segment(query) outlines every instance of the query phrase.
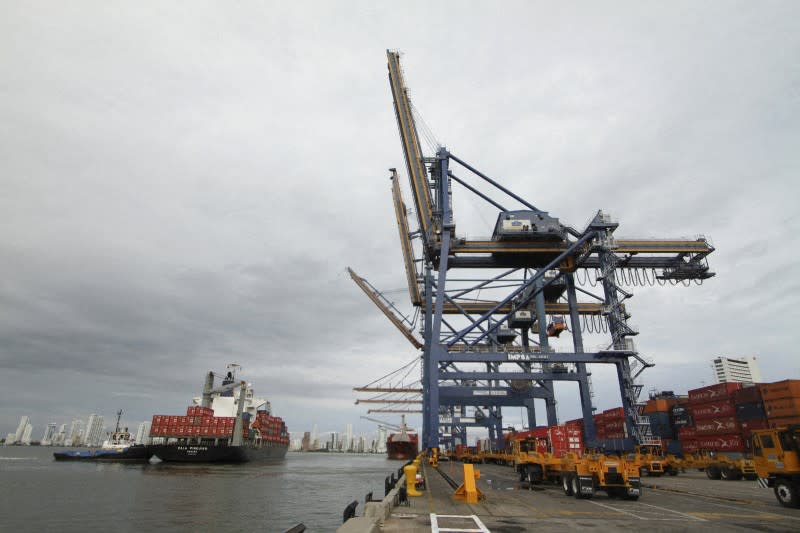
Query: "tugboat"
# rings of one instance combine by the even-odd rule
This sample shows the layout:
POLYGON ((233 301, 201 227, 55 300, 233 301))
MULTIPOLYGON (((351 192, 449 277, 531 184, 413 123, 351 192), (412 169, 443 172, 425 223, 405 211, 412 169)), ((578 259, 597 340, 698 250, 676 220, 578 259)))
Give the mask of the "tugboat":
POLYGON ((236 378, 236 374, 242 367, 234 363, 228 365, 220 387, 214 388, 215 372, 209 372, 206 377, 202 396, 193 399, 193 404, 188 407, 186 416, 154 415, 150 434, 153 444, 148 447, 152 462, 211 463, 240 463, 254 461, 262 462, 279 461, 284 458, 289 446, 289 436, 282 418, 272 416, 270 403, 266 399, 256 398, 251 385, 236 378))
POLYGON ((403 415, 399 432, 390 434, 386 444, 388 459, 405 460, 410 460, 415 458, 419 452, 418 447, 418 437, 417 433, 413 433, 411 429, 405 424, 405 418, 403 415))
POLYGON ((88 461, 119 462, 146 462, 150 456, 147 446, 136 444, 127 428, 120 430, 120 419, 123 412, 121 408, 117 413, 117 420, 114 433, 104 442, 101 448, 94 450, 73 450, 62 452, 54 452, 54 459, 58 461, 88 461))

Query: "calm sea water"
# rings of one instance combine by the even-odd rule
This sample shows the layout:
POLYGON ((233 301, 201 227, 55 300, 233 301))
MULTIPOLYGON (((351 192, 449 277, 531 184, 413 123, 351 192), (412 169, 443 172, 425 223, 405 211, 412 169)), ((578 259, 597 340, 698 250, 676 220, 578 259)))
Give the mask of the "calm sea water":
POLYGON ((331 532, 341 525, 343 509, 353 500, 359 500, 357 515, 363 514, 364 495, 372 490, 376 499, 384 495, 384 478, 402 466, 403 462, 386 460, 385 456, 313 453, 288 453, 285 462, 271 465, 189 465, 58 462, 53 460, 52 453, 61 449, 45 447, 0 447, 0 531, 117 532, 281 532, 302 521, 308 532, 331 532))

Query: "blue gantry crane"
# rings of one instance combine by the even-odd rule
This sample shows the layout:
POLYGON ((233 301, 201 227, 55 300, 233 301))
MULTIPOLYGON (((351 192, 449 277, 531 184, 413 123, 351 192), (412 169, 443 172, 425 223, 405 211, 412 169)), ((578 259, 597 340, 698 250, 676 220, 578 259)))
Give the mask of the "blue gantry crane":
MULTIPOLYGON (((398 225, 411 303, 421 309, 423 429, 424 447, 436 450, 442 442, 466 441, 466 427, 487 426, 492 440, 502 437, 502 407, 526 407, 529 426, 536 425, 535 399, 544 399, 548 425, 557 423, 553 382, 577 382, 587 446, 612 446, 597 440, 594 424, 590 364, 615 365, 622 405, 626 415, 626 440, 614 444, 627 449, 653 441, 646 417, 642 417, 637 377, 653 363, 637 352, 631 338, 639 332, 628 323, 630 316, 625 301, 631 297, 630 286, 699 283, 713 276, 706 259, 715 249, 705 238, 666 240, 625 240, 616 238, 617 222, 598 210, 586 227, 578 230, 539 208, 440 145, 430 157, 423 154, 414 114, 396 51, 387 51, 389 78, 416 218, 413 232, 394 168, 391 172, 393 202, 398 225), (498 210, 491 238, 472 241, 458 235, 452 208, 454 189, 475 195, 498 210), (603 349, 587 351, 582 333, 601 333, 606 339, 603 349), (549 340, 566 332, 572 339, 570 351, 554 351, 549 340), (415 247, 421 250, 420 259, 415 258, 415 247)), ((413 343, 416 338, 404 325, 395 323, 413 343)))

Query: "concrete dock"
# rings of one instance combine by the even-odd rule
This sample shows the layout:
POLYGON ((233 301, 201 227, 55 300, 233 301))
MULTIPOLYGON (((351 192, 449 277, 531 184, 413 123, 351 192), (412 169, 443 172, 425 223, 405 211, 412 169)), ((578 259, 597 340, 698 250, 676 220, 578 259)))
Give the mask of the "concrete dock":
MULTIPOLYGON (((339 531, 364 532, 385 532, 490 531, 494 533, 513 533, 529 531, 560 531, 592 528, 599 531, 644 529, 650 532, 703 531, 800 531, 800 510, 780 507, 771 489, 761 489, 755 481, 715 481, 707 479, 703 472, 689 471, 674 477, 643 477, 643 494, 638 501, 611 499, 601 491, 588 501, 566 496, 560 486, 551 484, 532 486, 526 482, 520 482, 512 467, 490 464, 474 466, 481 473, 476 486, 486 497, 477 503, 468 504, 453 498, 454 489, 436 469, 424 464, 421 469, 426 483, 422 496, 409 498, 409 505, 392 506, 388 501, 384 517, 360 518, 339 531)), ((463 482, 463 463, 443 461, 438 468, 458 484, 463 482)))

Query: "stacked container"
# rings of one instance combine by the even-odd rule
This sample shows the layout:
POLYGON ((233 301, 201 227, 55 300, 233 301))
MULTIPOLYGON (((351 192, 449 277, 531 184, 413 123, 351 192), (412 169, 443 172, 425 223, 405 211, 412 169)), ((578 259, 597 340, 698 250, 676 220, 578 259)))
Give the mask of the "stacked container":
POLYGON ((228 437, 232 434, 235 422, 235 417, 214 417, 212 409, 194 406, 190 406, 187 410, 187 416, 154 415, 151 423, 150 436, 170 438, 199 436, 214 437, 228 437))
POLYGON ((561 425, 548 427, 548 438, 552 451, 555 456, 560 457, 568 453, 575 453, 580 457, 583 453, 583 435, 582 420, 574 420, 561 425))
POLYGON ((742 429, 742 434, 745 439, 749 439, 752 435, 752 431, 768 427, 760 390, 760 386, 755 386, 745 387, 735 392, 733 396, 736 410, 736 417, 742 429))
POLYGON ((767 384, 761 384, 759 387, 763 402, 764 409, 769 426, 773 428, 784 427, 793 424, 800 424, 800 380, 783 380, 783 381, 767 384))
POLYGON ((741 383, 722 383, 688 391, 690 416, 694 422, 694 427, 698 448, 706 450, 740 452, 745 450, 745 440, 742 435, 742 429, 736 417, 736 409, 733 394, 742 388, 741 383))
POLYGON ((274 417, 265 411, 258 411, 254 420, 251 426, 253 430, 257 430, 260 434, 262 441, 284 444, 288 444, 289 438, 285 425, 280 417, 274 417))
POLYGON ((605 439, 611 440, 614 439, 625 439, 625 418, 624 409, 620 407, 604 410, 602 414, 605 433, 605 439))

